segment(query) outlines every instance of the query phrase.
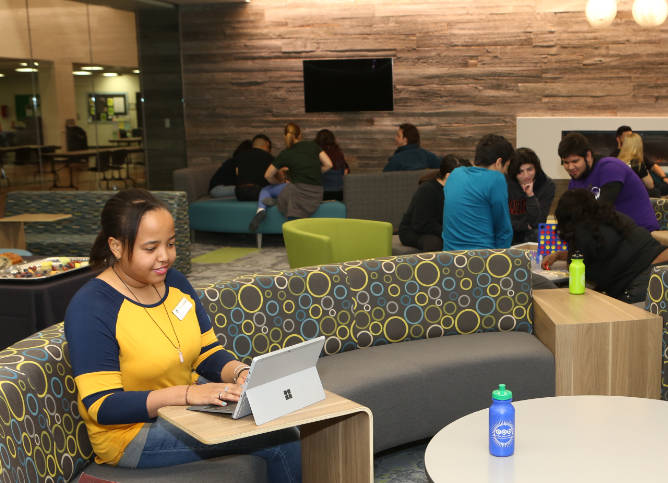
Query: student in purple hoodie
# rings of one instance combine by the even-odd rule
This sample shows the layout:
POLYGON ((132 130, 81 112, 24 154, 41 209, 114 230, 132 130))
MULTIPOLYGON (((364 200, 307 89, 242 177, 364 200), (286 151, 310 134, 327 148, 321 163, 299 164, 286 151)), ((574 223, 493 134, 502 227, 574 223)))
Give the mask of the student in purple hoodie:
POLYGON ((638 225, 645 228, 651 232, 660 229, 646 189, 642 182, 629 166, 619 159, 612 157, 606 157, 599 159, 595 159, 588 140, 585 136, 579 133, 570 133, 561 140, 558 149, 558 153, 561 159, 561 164, 571 177, 568 190, 580 188, 588 189, 600 203, 607 203, 613 205, 616 210, 628 216, 638 225))

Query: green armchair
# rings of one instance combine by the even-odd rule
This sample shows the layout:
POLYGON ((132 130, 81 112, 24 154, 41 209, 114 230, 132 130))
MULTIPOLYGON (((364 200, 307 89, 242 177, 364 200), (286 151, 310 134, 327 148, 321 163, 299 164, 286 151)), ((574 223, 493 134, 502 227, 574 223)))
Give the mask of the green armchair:
POLYGON ((392 224, 387 222, 344 218, 305 218, 284 222, 282 229, 289 262, 291 268, 342 262, 354 260, 387 256, 392 256, 392 224))

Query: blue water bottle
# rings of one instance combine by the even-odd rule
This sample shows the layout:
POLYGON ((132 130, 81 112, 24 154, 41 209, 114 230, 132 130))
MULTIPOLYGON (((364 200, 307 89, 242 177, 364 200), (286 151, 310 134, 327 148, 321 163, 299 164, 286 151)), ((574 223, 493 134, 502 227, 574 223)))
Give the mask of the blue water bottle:
POLYGON ((492 392, 492 404, 489 409, 489 450, 492 455, 502 457, 509 456, 514 453, 515 431, 515 410, 512 404, 512 392, 506 389, 505 384, 499 384, 499 388, 492 392))

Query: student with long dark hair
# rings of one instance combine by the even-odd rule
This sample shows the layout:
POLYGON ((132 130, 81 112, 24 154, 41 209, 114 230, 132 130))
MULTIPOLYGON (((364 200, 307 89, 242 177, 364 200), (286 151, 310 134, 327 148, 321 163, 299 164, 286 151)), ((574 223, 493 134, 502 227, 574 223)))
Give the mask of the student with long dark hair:
POLYGON ((444 187, 451 172, 459 166, 459 159, 450 153, 442 158, 438 174, 434 177, 424 180, 419 186, 413 196, 399 226, 398 233, 400 240, 403 245, 415 247, 424 252, 433 251, 441 251, 443 247, 442 230, 444 203, 445 205, 444 187))
POLYGON ((323 200, 343 200, 343 177, 350 173, 350 169, 332 131, 326 129, 322 129, 316 135, 315 142, 322 148, 332 161, 333 167, 322 174, 323 187, 324 191, 323 200))
POLYGON ((668 262, 668 249, 659 244, 646 229, 635 224, 631 218, 615 210, 610 204, 597 202, 591 192, 585 189, 573 189, 565 192, 559 201, 555 214, 557 218, 559 237, 568 243, 568 251, 555 252, 545 257, 542 262, 543 268, 549 268, 555 260, 569 260, 575 251, 581 252, 584 258, 587 281, 593 284, 596 290, 606 293, 610 296, 631 303, 639 302, 645 299, 652 266, 668 262))
POLYGON ((72 299, 65 315, 65 329, 78 395, 78 408, 85 422, 97 462, 133 468, 169 466, 229 454, 255 454, 265 459, 271 481, 299 481, 301 469, 299 437, 294 430, 276 433, 266 438, 249 438, 234 442, 206 446, 162 419, 156 419, 158 409, 165 406, 210 404, 223 405, 225 401, 238 402, 249 368, 220 346, 208 317, 193 288, 183 275, 171 267, 176 257, 174 220, 164 204, 147 191, 138 188, 119 192, 107 201, 101 215, 101 230, 91 250, 90 261, 92 266, 105 268, 98 276, 85 284, 72 299), (198 384, 198 375, 210 382, 198 384))
POLYGON ((537 241, 538 224, 546 221, 555 193, 555 184, 543 171, 538 157, 533 150, 526 148, 518 148, 513 154, 509 165, 507 178, 510 216, 513 229, 513 244, 537 241))

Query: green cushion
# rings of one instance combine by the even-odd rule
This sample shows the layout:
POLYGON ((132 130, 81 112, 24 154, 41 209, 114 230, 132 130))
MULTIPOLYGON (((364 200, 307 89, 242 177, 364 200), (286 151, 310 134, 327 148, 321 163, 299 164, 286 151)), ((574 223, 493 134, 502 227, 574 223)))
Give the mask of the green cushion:
POLYGON ((386 222, 367 220, 331 218, 306 218, 286 222, 283 226, 283 233, 289 262, 291 268, 343 262, 354 260, 387 256, 392 256, 392 225, 386 222))

